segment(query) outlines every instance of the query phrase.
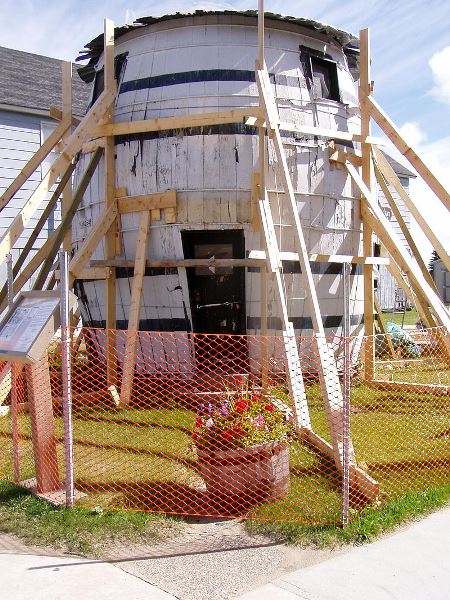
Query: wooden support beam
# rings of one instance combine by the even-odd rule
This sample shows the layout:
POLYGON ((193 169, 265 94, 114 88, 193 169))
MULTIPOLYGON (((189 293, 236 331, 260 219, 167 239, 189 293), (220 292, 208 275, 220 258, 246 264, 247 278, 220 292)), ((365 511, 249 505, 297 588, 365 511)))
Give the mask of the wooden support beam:
POLYGON ((344 165, 347 161, 351 162, 354 166, 358 167, 362 166, 363 162, 362 156, 353 151, 345 150, 336 148, 334 144, 331 144, 328 149, 329 151, 329 158, 330 162, 339 164, 344 165))
POLYGON ((66 205, 65 212, 60 225, 53 239, 51 247, 48 250, 42 264, 41 270, 33 285, 33 290, 38 290, 42 289, 52 268, 54 262, 61 245, 63 242, 67 233, 71 229, 73 218, 83 198, 85 192, 99 163, 103 150, 99 149, 93 155, 81 179, 74 195, 70 194, 70 203, 66 205))
MULTIPOLYGON (((291 123, 280 121, 280 131, 287 131, 308 136, 326 138, 332 140, 338 140, 356 142, 362 142, 374 145, 385 145, 386 141, 382 138, 372 136, 364 137, 360 134, 347 132, 297 123, 291 123)), ((265 121, 254 117, 249 117, 246 121, 246 125, 253 126, 259 126, 266 127, 265 121)))
POLYGON ((373 198, 371 192, 364 183, 358 172, 351 164, 347 164, 347 169, 365 199, 368 208, 366 217, 374 231, 398 265, 407 275, 416 292, 419 290, 431 308, 434 315, 441 325, 450 330, 450 317, 449 313, 434 290, 427 282, 423 276, 419 268, 411 258, 378 204, 377 200, 373 198))
POLYGON ((117 198, 118 208, 119 214, 126 214, 144 211, 176 207, 177 197, 175 190, 169 190, 165 192, 143 195, 121 197, 117 198))
MULTIPOLYGON (((14 282, 14 294, 17 294, 29 280, 34 273, 49 255, 57 256, 53 253, 58 250, 62 239, 67 228, 71 226, 72 217, 84 193, 83 186, 87 187, 88 181, 87 176, 83 177, 72 200, 72 207, 68 212, 65 218, 45 242, 43 245, 18 275, 14 282)), ((6 294, 0 301, 0 311, 6 307, 6 294)), ((89 167, 96 161, 98 162, 99 156, 94 156, 91 160, 89 167)), ((98 151, 101 155, 101 150, 98 151)))
POLYGON ((116 205, 113 205, 109 208, 104 210, 101 216, 90 230, 83 243, 70 262, 70 273, 73 278, 78 278, 79 274, 100 242, 103 237, 110 228, 118 214, 116 205))
MULTIPOLYGON (((310 313, 316 340, 318 355, 320 363, 318 367, 320 385, 327 415, 334 453, 334 459, 337 465, 342 466, 343 430, 343 398, 334 355, 331 347, 327 344, 314 280, 311 269, 301 222, 279 129, 278 111, 267 71, 263 70, 256 70, 256 79, 266 115, 266 120, 270 129, 281 174, 282 183, 285 190, 294 224, 294 232, 298 245, 300 262, 304 284, 309 303, 310 313)), ((350 441, 349 454, 350 462, 355 464, 355 459, 353 447, 350 441)))
POLYGON ((145 272, 145 268, 147 251, 150 220, 150 214, 148 210, 141 214, 138 228, 133 280, 132 286, 130 306, 128 316, 128 328, 124 354, 124 359, 122 380, 120 396, 120 401, 122 405, 128 405, 130 401, 131 397, 135 368, 137 343, 137 331, 139 328, 139 320, 141 305, 143 283, 145 272))
MULTIPOLYGON (((364 356, 364 367, 365 377, 370 380, 374 378, 375 345, 373 336, 374 332, 374 289, 373 266, 365 264, 363 268, 364 302, 364 332, 367 337, 364 356)), ((371 130, 370 113, 368 109, 368 98, 372 91, 371 74, 370 41, 369 29, 360 30, 360 79, 358 91, 361 115, 361 136, 367 138, 371 136, 371 130)), ((361 147, 362 159, 362 180, 369 190, 373 190, 373 176, 370 144, 363 143, 361 147)), ((363 226, 363 256, 373 256, 373 230, 365 217, 365 213, 362 209, 361 213, 363 226)))
POLYGON ((422 213, 417 207, 402 185, 397 175, 381 151, 374 150, 374 158, 376 166, 388 184, 392 186, 400 198, 411 213, 414 218, 433 247, 437 252, 450 272, 450 257, 447 251, 444 247, 441 241, 435 234, 422 213))
POLYGON ((89 133, 93 123, 103 116, 110 104, 113 96, 105 90, 100 96, 79 125, 69 138, 61 154, 55 161, 49 170, 25 204, 21 211, 13 220, 11 224, 0 240, 0 264, 6 261, 6 256, 13 247, 15 243, 24 230, 26 225, 33 215, 40 204, 45 198, 48 192, 61 174, 65 172, 76 153, 80 150, 82 145, 89 133))
POLYGON ((375 164, 375 174, 378 182, 398 224, 399 225, 413 256, 422 272, 423 275, 431 287, 436 288, 434 281, 430 274, 411 233, 403 218, 403 217, 392 194, 389 189, 387 184, 379 168, 375 164))
MULTIPOLYGON (((350 477, 351 483, 358 491, 358 493, 362 493, 369 503, 373 503, 378 499, 379 491, 379 483, 371 477, 364 471, 355 464, 350 464, 350 477)), ((334 459, 334 449, 328 442, 316 433, 314 431, 305 429, 300 432, 300 437, 321 454, 329 458, 334 459)))
MULTIPOLYGON (((26 243, 15 263, 13 269, 13 278, 17 277, 30 252, 33 248, 33 246, 53 209, 56 204, 58 199, 67 183, 70 179, 75 168, 75 164, 71 164, 66 171, 41 215, 35 227, 28 238, 26 243)), ((7 295, 7 283, 5 282, 0 291, 0 304, 1 306, 7 295)))
MULTIPOLYGON (((146 261, 146 268, 172 268, 177 267, 184 268, 204 266, 212 268, 227 267, 237 268, 248 267, 262 267, 262 261, 253 259, 221 259, 212 258, 208 259, 151 259, 146 261)), ((109 260, 91 260, 90 263, 91 268, 134 268, 134 260, 120 259, 116 259, 109 260)))
POLYGON ((417 153, 407 144, 396 126, 379 105, 371 96, 368 96, 368 108, 371 115, 377 123, 401 153, 406 158, 432 190, 446 208, 450 211, 450 194, 427 166, 417 153))
POLYGON ((87 142, 83 144, 81 151, 82 154, 87 154, 93 152, 98 148, 101 147, 101 148, 105 148, 106 143, 106 139, 107 138, 103 137, 101 138, 97 138, 93 140, 87 142))
POLYGON ((96 127, 92 131, 91 137, 105 137, 123 135, 129 135, 139 133, 180 129, 192 127, 217 125, 242 122, 251 116, 259 117, 258 108, 250 106, 251 107, 235 109, 224 111, 192 114, 169 117, 163 117, 155 119, 150 119, 107 124, 96 127))
MULTIPOLYGON (((105 231, 105 256, 107 260, 113 259, 116 253, 120 254, 120 217, 118 217, 117 205, 115 197, 115 145, 113 137, 107 137, 105 144, 104 173, 104 183, 105 205, 106 214, 114 215, 109 227, 105 231)), ((108 386, 117 384, 117 363, 115 337, 116 322, 116 277, 115 270, 109 269, 105 285, 106 320, 106 338, 107 380, 108 386)), ((114 76, 114 23, 110 20, 105 18, 104 27, 104 70, 105 90, 115 98, 116 94, 116 84, 114 76)), ((102 127, 113 127, 114 110, 113 105, 106 122, 102 127)), ((84 266, 85 260, 80 266, 84 266)))
POLYGON ((34 459, 38 492, 48 492, 58 489, 60 485, 53 412, 50 376, 48 361, 46 353, 38 363, 31 365, 26 365, 25 369, 30 415, 34 459))
MULTIPOLYGON (((343 263, 363 264, 378 265, 385 265, 389 264, 390 259, 385 257, 377 257, 369 256, 369 257, 349 255, 336 255, 314 254, 309 255, 309 262, 343 263)), ((292 252, 281 252, 279 253, 281 260, 292 261, 300 261, 298 253, 292 252)), ((266 255, 265 251, 251 250, 249 253, 249 258, 257 260, 266 260, 266 255)))
POLYGON ((53 130, 47 139, 33 155, 18 175, 2 195, 0 199, 0 211, 6 206, 11 199, 34 172, 53 149, 64 134, 70 127, 71 123, 67 121, 63 121, 53 130))

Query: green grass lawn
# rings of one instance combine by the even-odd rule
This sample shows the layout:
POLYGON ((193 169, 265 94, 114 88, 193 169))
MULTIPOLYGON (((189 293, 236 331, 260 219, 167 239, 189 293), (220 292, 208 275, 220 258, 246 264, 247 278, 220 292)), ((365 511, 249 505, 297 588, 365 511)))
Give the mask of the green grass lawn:
MULTIPOLYGON (((128 409, 78 409, 74 415, 74 446, 76 487, 87 494, 73 514, 88 531, 90 524, 96 524, 94 507, 104 514, 138 514, 134 510, 180 515, 236 515, 236 509, 210 504, 204 482, 197 467, 196 454, 192 444, 192 432, 195 416, 192 411, 174 403, 163 408, 128 409)), ((413 514, 441 504, 448 496, 450 480, 450 437, 448 397, 410 393, 394 394, 355 384, 352 389, 351 431, 357 458, 371 476, 379 482, 381 508, 363 508, 355 502, 352 506, 353 538, 369 536, 386 522, 393 523, 413 514), (373 515, 384 515, 379 522, 373 515), (375 524, 369 528, 370 518, 375 524)), ((262 501, 246 509, 250 529, 277 532, 298 541, 305 535, 328 538, 339 523, 341 512, 341 483, 333 464, 294 438, 290 444, 290 491, 287 497, 276 501, 262 501)), ((65 513, 36 507, 40 501, 27 499, 25 515, 36 510, 37 520, 52 523, 59 540, 65 536, 75 522, 65 513)), ((315 431, 329 441, 330 435, 318 385, 307 386, 312 423, 315 431)), ((29 417, 23 414, 20 418, 22 480, 34 474, 29 417)), ((11 479, 10 418, 0 417, 0 450, 5 458, 0 469, 0 478, 11 479)), ((125 519, 124 532, 141 531, 143 522, 150 536, 155 535, 162 522, 130 516, 131 524, 125 519)), ((0 527, 24 533, 26 520, 21 521, 17 515, 5 520, 0 510, 0 527)), ((7 487, 0 489, 0 506, 4 505, 3 489, 14 507, 20 506, 25 497, 22 492, 17 496, 7 487)), ((60 469, 63 473, 62 419, 55 418, 60 469)), ((34 533, 34 537, 52 542, 51 535, 34 533)), ((115 528, 113 516, 103 521, 106 530, 110 521, 115 528)), ((90 544, 87 533, 82 544, 90 544)), ((100 541, 104 535, 100 526, 100 541)))
POLYGON ((417 322, 419 317, 416 309, 408 310, 404 312, 386 313, 382 313, 382 318, 385 325, 389 322, 392 322, 400 326, 405 325, 415 325, 417 322))

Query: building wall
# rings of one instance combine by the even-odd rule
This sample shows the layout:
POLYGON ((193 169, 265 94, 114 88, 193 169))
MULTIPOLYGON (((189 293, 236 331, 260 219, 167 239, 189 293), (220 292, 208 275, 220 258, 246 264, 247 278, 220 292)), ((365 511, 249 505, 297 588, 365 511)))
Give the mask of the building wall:
MULTIPOLYGON (((405 294, 387 268, 382 265, 378 267, 376 277, 376 295, 381 308, 386 311, 401 310, 406 299, 405 294)), ((380 187, 377 185, 377 194, 379 203, 385 215, 389 220, 395 232, 399 237, 404 245, 409 248, 404 235, 388 204, 380 187)), ((394 189, 390 186, 390 190, 399 208, 401 214, 408 228, 410 228, 411 218, 409 211, 394 189)), ((405 177, 400 177, 401 182, 406 191, 409 191, 409 179, 405 177)))
MULTIPOLYGON (((6 190, 57 124, 53 120, 34 114, 0 110, 0 196, 6 190)), ((20 211, 49 168, 56 153, 51 153, 10 201, 6 207, 0 212, 0 236, 3 236, 13 220, 20 211)), ((25 244, 30 234, 34 229, 39 218, 47 203, 43 202, 27 224, 21 236, 14 245, 13 256, 15 261, 25 244)), ((35 242, 33 250, 29 255, 30 259, 43 244, 51 232, 60 223, 60 208, 58 203, 55 211, 50 217, 35 242)), ((0 281, 4 281, 6 276, 4 263, 0 268, 0 281)))
POLYGON ((433 278, 437 287, 440 296, 444 303, 450 303, 450 274, 444 264, 442 260, 438 260, 433 263, 433 278))

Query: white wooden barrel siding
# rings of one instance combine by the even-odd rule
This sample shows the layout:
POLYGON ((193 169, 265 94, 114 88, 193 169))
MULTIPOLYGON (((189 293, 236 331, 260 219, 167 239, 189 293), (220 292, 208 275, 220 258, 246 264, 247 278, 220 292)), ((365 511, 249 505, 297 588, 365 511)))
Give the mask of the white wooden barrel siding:
MULTIPOLYGON (((252 171, 257 168, 258 136, 235 132, 233 126, 218 131, 189 130, 116 139, 116 186, 126 188, 129 195, 152 193, 174 188, 178 193, 177 224, 166 225, 164 220, 152 223, 148 246, 148 258, 162 259, 183 258, 180 231, 192 229, 244 229, 247 251, 264 248, 262 241, 251 225, 250 189, 252 171)), ((212 70, 254 71, 257 48, 257 31, 253 21, 247 25, 242 17, 222 24, 217 17, 209 22, 204 16, 198 25, 195 16, 137 29, 116 41, 116 54, 128 53, 116 101, 116 121, 127 121, 257 105, 257 87, 253 81, 197 81, 169 85, 170 75, 212 70), (134 80, 153 82, 141 89, 132 89, 134 80)), ((284 30, 278 22, 266 21, 266 61, 269 72, 275 75, 275 89, 281 120, 346 131, 358 131, 357 101, 354 84, 341 48, 331 40, 326 44, 313 35, 284 30), (341 102, 310 98, 299 55, 299 45, 326 52, 337 63, 341 102)), ((309 252, 321 254, 362 254, 359 203, 352 199, 352 187, 344 172, 330 166, 327 150, 317 138, 285 134, 287 156, 309 252)), ((185 268, 156 271, 144 281, 140 329, 187 330, 183 300, 190 319, 189 296, 185 268)), ((339 265, 312 263, 314 277, 327 335, 340 335, 343 301, 341 269, 339 265)), ((103 167, 102 162, 76 215, 73 232, 75 249, 80 244, 103 209, 103 167)), ((288 269, 285 273, 289 312, 298 334, 312 334, 308 307, 300 276, 288 269)), ((83 315, 87 322, 100 327, 105 324, 105 294, 103 281, 84 281, 83 315)), ((290 214, 282 194, 271 193, 273 212, 280 248, 286 251, 295 250, 290 214)), ((259 273, 253 269, 246 269, 246 299, 247 333, 259 333, 260 301, 259 273)), ((353 271, 351 298, 352 332, 361 324, 363 312, 363 287, 360 266, 353 271)), ((117 282, 117 326, 125 329, 130 302, 131 279, 119 276, 117 282)), ((134 259, 138 216, 124 215, 121 224, 125 259, 134 259)), ((269 334, 281 334, 280 312, 275 286, 269 289, 269 334)), ((281 189, 281 178, 277 176, 273 147, 269 141, 269 170, 267 184, 270 190, 281 189)), ((83 156, 76 171, 78 179, 90 157, 83 156)), ((104 258, 102 243, 92 258, 104 258)))

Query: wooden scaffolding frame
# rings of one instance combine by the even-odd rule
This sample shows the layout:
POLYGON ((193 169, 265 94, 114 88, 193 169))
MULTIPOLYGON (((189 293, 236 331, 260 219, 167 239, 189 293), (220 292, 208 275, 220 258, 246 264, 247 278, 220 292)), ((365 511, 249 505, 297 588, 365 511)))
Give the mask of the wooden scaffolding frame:
MULTIPOLYGON (((258 1, 258 54, 255 71, 260 105, 230 110, 118 123, 113 120, 116 85, 114 74, 114 25, 105 19, 104 34, 105 87, 102 93, 74 129, 71 105, 71 64, 63 63, 63 111, 52 111, 61 120, 54 131, 29 161, 0 199, 0 210, 5 206, 52 150, 57 147, 59 156, 0 240, 0 264, 54 184, 59 182, 29 242, 19 257, 14 268, 14 290, 15 294, 40 269, 34 288, 52 287, 58 278, 50 278, 58 248, 71 248, 70 229, 73 217, 102 155, 104 159, 104 210, 70 261, 70 278, 104 279, 106 288, 106 330, 107 381, 119 404, 127 405, 131 398, 136 358, 137 336, 144 273, 147 266, 259 266, 261 274, 261 299, 267 298, 268 281, 272 279, 278 292, 283 322, 289 388, 293 404, 295 421, 302 437, 320 452, 332 458, 340 472, 343 464, 343 400, 335 357, 326 339, 318 300, 310 265, 310 260, 362 264, 364 276, 364 329, 367 339, 364 356, 366 381, 375 385, 373 267, 377 264, 386 264, 404 289, 410 288, 426 325, 450 330, 450 315, 441 302, 421 256, 402 219, 391 189, 395 190, 408 207, 448 268, 450 258, 420 213, 377 146, 381 141, 370 134, 372 118, 409 161, 446 207, 450 210, 450 196, 417 154, 406 144, 398 130, 372 97, 373 85, 370 78, 370 42, 368 29, 361 31, 359 102, 361 109, 361 132, 352 134, 310 126, 281 123, 264 56, 264 2, 258 1), (260 234, 262 250, 252 251, 247 259, 175 260, 154 260, 146 258, 151 221, 160 219, 164 209, 166 223, 176 223, 177 190, 148 195, 128 196, 127 190, 115 188, 114 136, 195 126, 243 122, 256 125, 259 132, 259 167, 252 180, 252 224, 260 234), (329 161, 346 170, 361 195, 361 210, 363 233, 363 256, 308 255, 291 179, 279 128, 316 135, 329 140, 329 161), (281 277, 282 259, 300 261, 301 274, 309 302, 319 365, 319 380, 330 431, 331 444, 316 434, 311 425, 298 348, 281 277), (293 221, 298 253, 280 252, 274 227, 271 204, 266 184, 267 143, 273 144, 284 193, 293 221), (129 323, 126 341, 126 358, 119 383, 115 346, 116 308, 116 269, 120 266, 134 267, 129 323), (116 258, 121 255, 120 216, 131 212, 140 214, 135 261, 116 258), (62 222, 40 250, 20 272, 49 212, 63 194, 62 222), (412 256, 407 251, 379 207, 374 190, 375 180, 379 183, 408 241, 412 256), (71 178, 79 153, 92 155, 76 191, 72 192, 71 178), (335 143, 342 139, 361 142, 361 154, 337 149, 335 143), (91 260, 92 254, 104 238, 105 260, 91 260), (374 234, 384 246, 384 255, 376 258, 373 251, 374 234)), ((350 439, 350 473, 352 485, 371 502, 377 498, 378 484, 358 467, 350 439)), ((261 302, 261 335, 267 333, 267 302, 261 302)), ((450 358, 448 335, 441 334, 442 347, 450 358)), ((0 309, 6 306, 6 286, 0 292, 0 309)), ((263 388, 267 383, 267 368, 262 367, 263 388)))

